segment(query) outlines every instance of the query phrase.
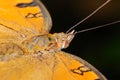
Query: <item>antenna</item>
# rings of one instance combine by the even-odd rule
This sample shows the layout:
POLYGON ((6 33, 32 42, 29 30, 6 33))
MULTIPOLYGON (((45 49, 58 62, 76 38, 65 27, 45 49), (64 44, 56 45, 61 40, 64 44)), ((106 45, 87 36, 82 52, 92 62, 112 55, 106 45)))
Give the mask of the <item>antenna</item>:
POLYGON ((120 20, 116 21, 102 25, 91 28, 86 29, 73 33, 76 34, 88 31, 92 30, 103 27, 115 24, 120 22, 120 20))
POLYGON ((97 12, 99 11, 97 10, 99 10, 103 7, 112 0, 108 0, 100 6, 90 14, 82 20, 69 29, 65 32, 68 33, 73 29, 86 20, 92 16, 97 12))

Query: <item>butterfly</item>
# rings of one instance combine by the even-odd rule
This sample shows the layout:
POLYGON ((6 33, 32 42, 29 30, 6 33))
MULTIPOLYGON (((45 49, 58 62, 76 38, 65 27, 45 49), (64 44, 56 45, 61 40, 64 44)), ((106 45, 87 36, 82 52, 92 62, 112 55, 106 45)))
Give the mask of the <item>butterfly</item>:
POLYGON ((40 1, 36 0, 11 0, 13 1, 8 0, 4 1, 5 0, 0 0, 0 80, 107 80, 97 69, 87 62, 79 57, 70 54, 65 52, 61 51, 62 48, 67 48, 74 37, 75 35, 75 31, 73 30, 67 33, 62 33, 64 32, 51 34, 49 32, 51 28, 52 24, 52 21, 50 16, 47 10, 44 5, 40 1))

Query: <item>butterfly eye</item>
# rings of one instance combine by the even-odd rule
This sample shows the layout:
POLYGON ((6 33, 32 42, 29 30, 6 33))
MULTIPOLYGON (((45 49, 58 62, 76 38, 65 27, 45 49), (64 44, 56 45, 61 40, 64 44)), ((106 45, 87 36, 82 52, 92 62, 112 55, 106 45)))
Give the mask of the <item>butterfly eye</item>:
POLYGON ((48 39, 50 42, 52 40, 49 36, 48 39))

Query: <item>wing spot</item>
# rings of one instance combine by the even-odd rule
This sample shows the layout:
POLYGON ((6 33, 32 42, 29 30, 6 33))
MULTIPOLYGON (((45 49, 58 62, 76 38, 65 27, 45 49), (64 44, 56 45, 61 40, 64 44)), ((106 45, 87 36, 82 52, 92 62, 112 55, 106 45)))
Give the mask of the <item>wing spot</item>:
POLYGON ((27 18, 37 18, 42 17, 42 14, 39 12, 35 13, 29 13, 24 17, 27 18))
MULTIPOLYGON (((75 69, 71 69, 72 72, 77 74, 80 75, 84 75, 84 73, 91 71, 93 71, 91 69, 85 66, 79 66, 79 67, 75 69)), ((97 79, 93 79, 96 80, 101 80, 99 78, 97 79)))
POLYGON ((75 69, 71 69, 72 72, 80 75, 84 75, 85 71, 86 72, 92 71, 90 69, 84 66, 79 66, 79 67, 75 69))
POLYGON ((20 3, 15 6, 21 8, 30 7, 35 7, 36 5, 36 3, 35 2, 32 2, 28 3, 20 3))

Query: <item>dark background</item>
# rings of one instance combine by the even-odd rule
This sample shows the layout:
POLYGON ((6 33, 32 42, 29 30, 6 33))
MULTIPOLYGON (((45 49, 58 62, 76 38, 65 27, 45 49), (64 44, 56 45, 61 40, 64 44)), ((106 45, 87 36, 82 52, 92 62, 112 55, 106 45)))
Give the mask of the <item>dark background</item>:
MULTIPOLYGON (((109 80, 118 80, 120 75, 120 23, 112 25, 106 27, 90 31, 78 34, 76 36, 68 48, 63 51, 65 51, 78 56, 84 59, 93 65, 105 75, 108 79, 109 80)), ((42 0, 42 1, 45 5, 49 11, 52 17, 53 22, 53 26, 51 32, 51 33, 58 32, 66 32, 68 29, 87 16, 93 11, 106 1, 107 0, 42 0)), ((99 11, 93 16, 84 22, 78 27, 75 29, 79 31, 80 30, 88 28, 93 27, 104 24, 119 20, 120 20, 120 0, 113 0, 109 3, 99 11)))

